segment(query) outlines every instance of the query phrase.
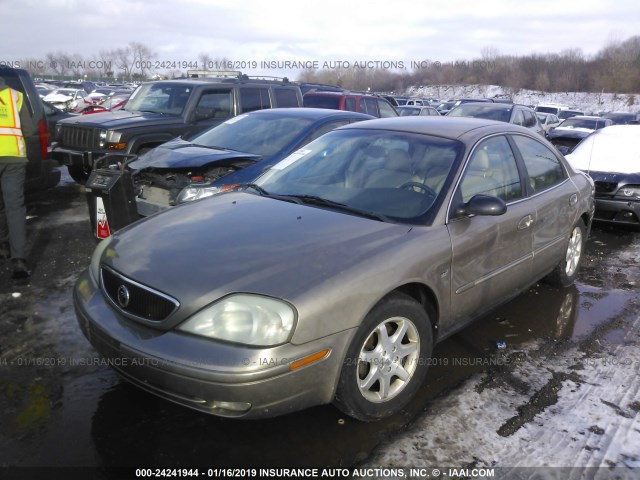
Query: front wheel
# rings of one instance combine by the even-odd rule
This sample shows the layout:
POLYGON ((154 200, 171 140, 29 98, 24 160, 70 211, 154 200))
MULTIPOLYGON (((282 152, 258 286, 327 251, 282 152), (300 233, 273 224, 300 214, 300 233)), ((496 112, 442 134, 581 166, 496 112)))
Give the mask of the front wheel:
POLYGON ((407 404, 421 385, 426 373, 432 350, 433 339, 430 319, 422 305, 406 295, 397 293, 380 302, 366 317, 356 334, 347 352, 336 393, 335 404, 346 414, 363 421, 377 420, 394 414, 407 404))
POLYGON ((583 251, 586 240, 586 228, 582 219, 579 219, 572 229, 567 246, 564 257, 559 263, 551 274, 547 278, 548 283, 554 286, 565 287, 572 285, 575 281, 582 258, 583 251))

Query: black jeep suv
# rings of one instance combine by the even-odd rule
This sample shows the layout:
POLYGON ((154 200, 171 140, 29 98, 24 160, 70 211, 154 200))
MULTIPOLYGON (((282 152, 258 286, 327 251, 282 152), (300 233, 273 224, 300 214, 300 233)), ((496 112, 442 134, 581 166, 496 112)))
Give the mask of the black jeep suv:
POLYGON ((75 117, 57 122, 52 156, 67 167, 71 175, 79 184, 85 182, 94 166, 95 160, 109 153, 126 154, 140 154, 176 137, 181 136, 186 138, 223 122, 239 114, 267 108, 302 106, 302 96, 299 87, 286 79, 278 80, 255 79, 242 75, 209 77, 199 73, 187 78, 157 81, 142 84, 132 95, 122 110, 75 117))

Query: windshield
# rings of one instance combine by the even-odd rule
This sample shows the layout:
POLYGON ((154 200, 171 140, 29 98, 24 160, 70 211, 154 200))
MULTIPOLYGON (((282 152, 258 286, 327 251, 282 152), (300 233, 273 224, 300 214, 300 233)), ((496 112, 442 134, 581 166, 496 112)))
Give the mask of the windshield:
POLYGON ((265 157, 275 155, 285 148, 311 124, 314 120, 297 116, 255 115, 245 115, 234 117, 221 124, 198 135, 189 140, 194 144, 209 147, 217 147, 255 154, 265 157))
POLYGON ((557 107, 537 106, 535 110, 537 112, 548 113, 557 114, 559 110, 559 108, 557 107))
POLYGON ((310 95, 308 94, 303 97, 303 107, 319 108, 336 109, 340 109, 340 98, 342 98, 338 96, 320 95, 310 95))
POLYGON ((454 164, 463 150, 463 145, 458 141, 412 133, 363 129, 349 129, 330 132, 292 154, 275 165, 255 182, 270 195, 286 197, 312 197, 318 206, 318 199, 360 212, 364 212, 387 219, 409 223, 420 223, 430 212, 454 164))
POLYGON ((127 103, 125 110, 131 112, 145 112, 178 115, 182 114, 189 98, 192 93, 192 87, 189 85, 160 82, 144 84, 136 90, 127 103))

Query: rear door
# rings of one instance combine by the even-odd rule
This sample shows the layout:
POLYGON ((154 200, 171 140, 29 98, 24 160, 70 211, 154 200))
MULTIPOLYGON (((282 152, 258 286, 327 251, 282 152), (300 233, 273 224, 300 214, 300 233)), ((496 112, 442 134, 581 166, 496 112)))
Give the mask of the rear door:
POLYGON ((448 226, 452 243, 451 300, 454 325, 488 310, 508 297, 514 296, 526 286, 531 279, 532 259, 532 229, 536 211, 526 197, 522 173, 507 137, 503 135, 496 135, 481 141, 475 147, 454 195, 454 199, 450 209, 448 226), (507 212, 498 216, 456 216, 456 206, 467 202, 474 196, 479 194, 495 196, 504 200, 507 205, 507 212))
POLYGON ((533 266, 534 277, 543 275, 552 269, 562 257, 566 249, 570 233, 577 216, 578 192, 573 183, 568 179, 568 175, 558 156, 550 147, 535 139, 522 135, 512 135, 512 139, 516 150, 516 154, 520 156, 528 174, 527 190, 530 196, 530 200, 535 209, 535 220, 532 243, 534 257, 533 266))

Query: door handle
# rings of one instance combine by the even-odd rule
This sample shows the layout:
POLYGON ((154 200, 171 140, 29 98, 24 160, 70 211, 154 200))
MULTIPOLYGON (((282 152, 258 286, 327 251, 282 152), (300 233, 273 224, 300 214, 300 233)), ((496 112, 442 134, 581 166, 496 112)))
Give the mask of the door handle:
POLYGON ((518 224, 518 230, 523 230, 528 228, 532 225, 534 220, 533 219, 532 215, 529 214, 521 219, 518 224))

